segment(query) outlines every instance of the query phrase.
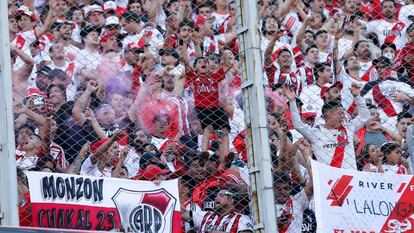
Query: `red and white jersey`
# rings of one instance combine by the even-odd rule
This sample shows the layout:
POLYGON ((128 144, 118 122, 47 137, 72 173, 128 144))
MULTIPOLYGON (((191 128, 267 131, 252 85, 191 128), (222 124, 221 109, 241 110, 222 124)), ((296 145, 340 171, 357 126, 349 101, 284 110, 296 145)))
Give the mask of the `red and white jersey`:
POLYGON ((367 32, 373 32, 377 34, 379 41, 380 45, 384 44, 385 43, 393 43, 395 44, 397 49, 400 49, 405 46, 406 42, 407 42, 405 34, 406 34, 406 29, 408 25, 401 21, 398 21, 394 23, 388 22, 388 21, 384 19, 379 19, 381 20, 376 20, 370 21, 367 25, 367 32))
POLYGON ((80 69, 76 62, 65 62, 65 65, 61 67, 56 66, 54 63, 49 64, 49 66, 52 70, 55 69, 59 69, 66 72, 67 77, 71 83, 67 88, 66 86, 66 92, 67 100, 73 100, 74 97, 77 92, 77 88, 79 84, 80 85, 78 77, 80 69))
POLYGON ((198 212, 193 212, 192 214, 195 227, 199 233, 205 233, 213 231, 220 231, 232 233, 236 233, 244 231, 249 231, 253 232, 253 224, 251 219, 246 215, 241 214, 237 213, 233 213, 223 216, 222 216, 211 211, 202 211, 198 212))
POLYGON ((363 62, 359 61, 360 65, 359 77, 361 77, 361 80, 368 82, 377 80, 378 78, 378 74, 375 68, 372 64, 372 61, 367 62, 363 62))
POLYGON ((403 111, 403 102, 397 101, 392 100, 392 95, 397 91, 403 92, 403 93, 407 94, 410 98, 414 98, 414 89, 409 85, 405 83, 392 79, 387 79, 374 86, 364 97, 366 99, 370 99, 375 106, 377 106, 382 122, 386 122, 390 118, 396 118, 399 112, 403 111))
POLYGON ((302 27, 302 23, 301 23, 297 14, 295 11, 291 10, 284 18, 282 22, 281 23, 281 29, 284 29, 286 33, 286 36, 281 37, 281 41, 287 43, 291 44, 292 46, 296 45, 296 38, 301 27, 302 27))
POLYGON ((309 66, 303 66, 305 67, 300 67, 299 70, 300 71, 304 87, 305 86, 309 86, 315 84, 316 80, 315 76, 314 75, 313 68, 307 67, 309 66))
POLYGON ((281 73, 280 69, 277 67, 273 65, 273 66, 265 68, 265 71, 268 78, 268 85, 271 86, 275 84, 286 84, 292 87, 295 91, 298 96, 301 94, 303 87, 303 79, 301 75, 301 73, 299 69, 297 69, 289 73, 281 73))
POLYGON ((92 165, 91 158, 92 155, 90 155, 83 163, 80 170, 79 175, 83 175, 99 177, 111 177, 112 175, 112 167, 106 167, 101 171, 98 166, 98 162, 92 165))
MULTIPOLYGON (((277 60, 279 52, 282 49, 287 49, 291 52, 292 56, 294 54, 291 45, 285 42, 280 41, 276 41, 275 44, 272 55, 273 60, 275 65, 277 65, 277 60)), ((270 42, 270 40, 264 37, 262 37, 261 40, 261 48, 263 56, 264 56, 265 51, 270 42)), ((295 68, 296 68, 295 60, 293 60, 292 69, 295 68)), ((264 60, 264 57, 263 58, 264 60)))
MULTIPOLYGON (((11 42, 12 45, 23 51, 26 51, 26 49, 29 49, 30 44, 34 42, 38 39, 38 37, 36 33, 36 29, 34 29, 32 30, 18 33, 18 34, 15 39, 11 42)), ((29 50, 28 52, 30 53, 29 50)))
MULTIPOLYGON (((194 213, 194 212, 198 212, 202 211, 201 207, 197 204, 193 202, 190 201, 192 200, 190 200, 186 201, 183 205, 184 208, 186 208, 186 210, 191 211, 194 213)), ((185 223, 185 232, 189 232, 191 228, 191 225, 189 223, 185 223)))
POLYGON ((122 40, 123 48, 129 47, 128 46, 132 45, 138 48, 144 48, 145 40, 145 39, 144 35, 150 37, 150 39, 149 43, 150 47, 149 48, 153 55, 158 55, 158 51, 164 46, 164 39, 160 32, 156 29, 152 27, 145 27, 145 28, 141 30, 141 32, 135 35, 128 35, 122 40))
POLYGON ((383 166, 384 173, 397 174, 401 174, 408 175, 409 173, 407 169, 407 168, 400 164, 392 165, 383 164, 382 166, 383 166))
POLYGON ((31 169, 36 168, 37 162, 40 157, 44 156, 45 155, 41 152, 36 153, 38 154, 27 156, 17 156, 16 154, 16 167, 24 171, 30 170, 31 169))
POLYGON ((76 61, 77 56, 81 54, 80 53, 81 50, 75 46, 74 46, 70 44, 70 45, 64 48, 65 52, 65 57, 67 61, 71 62, 76 61))
POLYGON ((363 80, 357 79, 347 74, 344 68, 341 68, 341 73, 337 75, 337 79, 343 84, 343 87, 341 91, 341 102, 346 112, 350 115, 352 115, 356 110, 356 105, 354 101, 354 99, 350 91, 350 88, 351 90, 353 84, 355 84, 362 88, 363 87, 368 83, 369 82, 367 82, 363 80))
POLYGON ((209 37, 205 37, 202 45, 203 55, 203 56, 207 56, 210 54, 219 54, 219 40, 223 40, 225 39, 223 34, 219 34, 221 35, 216 35, 209 37))
POLYGON ((217 12, 212 12, 211 15, 211 17, 213 21, 213 27, 215 31, 219 30, 222 25, 224 25, 225 22, 229 17, 231 15, 227 14, 221 14, 217 12))
POLYGON ((57 165, 62 168, 66 170, 69 166, 69 162, 66 160, 64 151, 62 147, 57 144, 53 142, 52 143, 50 147, 50 153, 49 153, 54 160, 55 160, 57 165))
POLYGON ((303 188, 300 192, 295 195, 290 197, 288 201, 284 205, 276 204, 277 219, 287 220, 287 224, 283 226, 278 227, 279 233, 294 233, 301 232, 303 220, 303 211, 309 207, 309 200, 303 188))
MULTIPOLYGON (((35 29, 32 30, 18 33, 16 37, 12 42, 11 40, 11 45, 16 47, 27 55, 31 57, 32 57, 29 46, 38 39, 38 37, 35 29)), ((16 70, 20 68, 25 64, 23 60, 19 57, 17 57, 15 62, 14 65, 13 69, 16 70)))
POLYGON ((357 169, 353 139, 355 133, 365 125, 370 119, 370 113, 366 106, 364 100, 360 97, 354 98, 358 108, 358 116, 349 122, 342 125, 337 129, 331 129, 325 128, 325 125, 318 125, 313 127, 303 122, 302 121, 295 102, 290 102, 290 106, 293 126, 299 132, 311 143, 311 147, 317 160, 325 164, 335 167, 347 169, 357 169))

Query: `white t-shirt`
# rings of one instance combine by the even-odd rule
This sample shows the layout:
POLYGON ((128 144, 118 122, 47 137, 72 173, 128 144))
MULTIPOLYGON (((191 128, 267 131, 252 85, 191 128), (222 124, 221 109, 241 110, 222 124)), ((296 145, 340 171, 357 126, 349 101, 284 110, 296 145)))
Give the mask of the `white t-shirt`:
POLYGON ((101 61, 101 54, 97 51, 93 51, 93 52, 86 49, 82 49, 82 50, 77 51, 76 56, 76 61, 79 66, 88 70, 93 70, 97 68, 101 61))
POLYGON ((322 108, 324 104, 324 102, 320 95, 321 91, 321 87, 320 87, 316 84, 312 84, 314 85, 307 86, 304 88, 300 96, 300 98, 303 103, 303 104, 302 108, 303 112, 315 112, 317 113, 317 117, 320 117, 322 114, 322 108))
POLYGON ((309 207, 309 200, 303 188, 300 192, 295 195, 290 197, 288 201, 283 205, 276 204, 276 209, 277 217, 279 218, 283 216, 291 221, 283 228, 286 229, 285 233, 296 233, 301 232, 303 220, 303 211, 309 207))
POLYGON ((200 232, 221 231, 227 232, 236 233, 243 231, 249 231, 253 232, 253 224, 251 219, 247 216, 242 214, 236 213, 229 214, 224 216, 221 216, 211 211, 200 211, 198 212, 193 212, 193 218, 194 224, 199 233, 200 232))
POLYGON ((111 177, 112 175, 112 167, 105 167, 103 171, 101 172, 98 167, 98 162, 92 165, 91 158, 92 155, 90 155, 83 163, 80 170, 80 175, 85 175, 99 177, 111 177))

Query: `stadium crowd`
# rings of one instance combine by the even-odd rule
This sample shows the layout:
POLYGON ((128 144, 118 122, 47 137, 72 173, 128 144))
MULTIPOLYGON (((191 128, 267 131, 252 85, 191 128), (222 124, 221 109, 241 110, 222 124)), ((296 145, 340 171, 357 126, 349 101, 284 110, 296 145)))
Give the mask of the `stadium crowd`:
MULTIPOLYGON (((29 191, 24 171, 38 171, 155 181, 178 178, 185 232, 253 232, 252 212, 249 197, 249 179, 239 51, 235 1, 227 0, 9 0, 9 28, 12 64, 13 91, 19 195, 20 226, 32 226, 29 191)), ((372 172, 410 174, 414 164, 414 88, 414 1, 407 0, 258 0, 260 37, 266 93, 266 104, 268 115, 268 129, 274 179, 275 204, 279 231, 283 233, 315 232, 316 226, 312 202, 313 191, 310 158, 334 167, 372 172)))

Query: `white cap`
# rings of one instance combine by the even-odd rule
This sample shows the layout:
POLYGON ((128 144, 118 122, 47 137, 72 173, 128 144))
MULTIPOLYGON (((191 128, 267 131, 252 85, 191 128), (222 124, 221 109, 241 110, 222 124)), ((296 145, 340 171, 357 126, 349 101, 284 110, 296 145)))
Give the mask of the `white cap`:
POLYGON ((119 21, 118 17, 114 16, 109 16, 111 17, 107 17, 106 20, 106 26, 111 25, 120 25, 120 21, 119 21))
POLYGON ((103 6, 103 10, 106 12, 107 11, 112 10, 116 11, 117 7, 117 4, 113 1, 108 1, 106 2, 105 2, 103 6))
POLYGON ((99 12, 103 13, 103 12, 102 8, 98 5, 94 4, 95 5, 88 5, 83 8, 83 9, 85 13, 85 15, 87 15, 94 12, 99 12))

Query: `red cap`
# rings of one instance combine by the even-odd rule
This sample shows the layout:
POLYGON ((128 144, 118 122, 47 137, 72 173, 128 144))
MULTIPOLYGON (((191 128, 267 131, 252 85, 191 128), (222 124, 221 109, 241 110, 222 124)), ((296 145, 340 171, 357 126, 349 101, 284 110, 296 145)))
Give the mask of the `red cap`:
POLYGON ((200 16, 196 19, 195 24, 195 28, 197 28, 202 24, 208 19, 209 19, 208 17, 204 16, 200 16))
POLYGON ((107 41, 108 39, 112 37, 113 36, 107 33, 105 33, 105 34, 101 36, 99 40, 99 44, 101 44, 101 45, 107 41))
POLYGON ((42 96, 42 95, 41 91, 35 88, 28 88, 28 89, 25 94, 25 97, 34 96, 32 95, 37 96, 42 96))
POLYGON ((329 90, 329 89, 337 87, 335 88, 337 88, 341 91, 343 88, 343 84, 339 81, 336 82, 332 84, 328 84, 330 83, 324 85, 321 89, 321 93, 320 94, 322 99, 325 100, 326 94, 329 90))
POLYGON ((148 165, 144 172, 143 173, 143 178, 146 180, 152 181, 153 180, 159 175, 166 174, 170 172, 169 170, 163 170, 159 167, 154 165, 148 165))
POLYGON ((302 118, 305 118, 303 119, 311 117, 316 118, 317 114, 316 112, 304 112, 301 114, 302 118))
POLYGON ((91 148, 90 149, 92 153, 95 153, 99 147, 103 145, 105 142, 109 141, 109 138, 104 138, 92 144, 91 148))

